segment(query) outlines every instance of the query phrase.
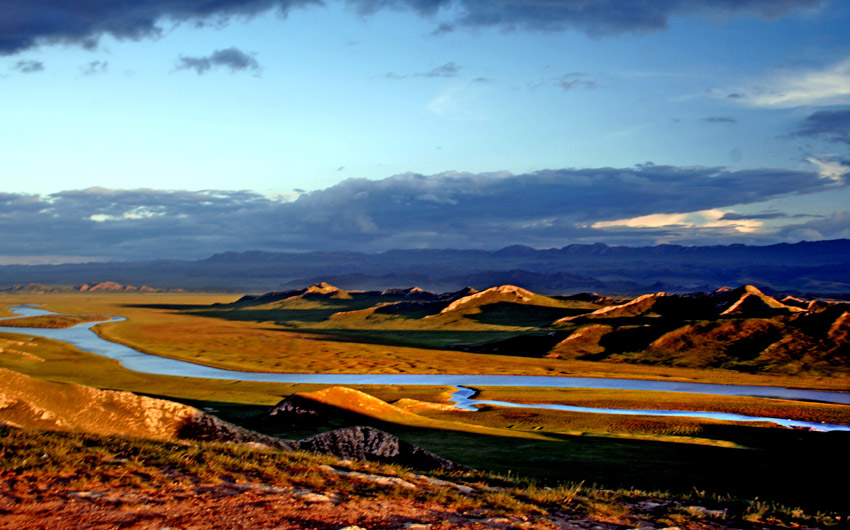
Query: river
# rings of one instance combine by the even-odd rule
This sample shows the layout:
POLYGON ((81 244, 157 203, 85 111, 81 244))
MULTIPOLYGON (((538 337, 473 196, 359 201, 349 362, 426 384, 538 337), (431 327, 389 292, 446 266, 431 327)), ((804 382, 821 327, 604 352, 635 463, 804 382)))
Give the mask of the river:
MULTIPOLYGON (((99 323, 124 320, 124 317, 111 317, 110 320, 84 323, 66 328, 5 328, 4 331, 48 338, 72 344, 78 349, 116 360, 127 369, 144 373, 173 376, 246 381, 288 383, 306 383, 336 385, 427 385, 450 386, 458 389, 451 397, 457 408, 476 411, 475 405, 491 405, 610 414, 672 416, 717 419, 731 421, 767 421, 786 426, 822 430, 850 430, 850 425, 837 425, 705 411, 690 411, 587 408, 556 404, 524 404, 473 399, 475 391, 467 387, 492 386, 644 390, 769 398, 844 404, 850 404, 850 393, 750 385, 732 385, 610 378, 543 376, 434 374, 347 374, 247 372, 220 369, 144 353, 124 345, 106 340, 97 335, 91 328, 99 323)), ((27 305, 9 308, 19 316, 41 316, 55 313, 27 305)))

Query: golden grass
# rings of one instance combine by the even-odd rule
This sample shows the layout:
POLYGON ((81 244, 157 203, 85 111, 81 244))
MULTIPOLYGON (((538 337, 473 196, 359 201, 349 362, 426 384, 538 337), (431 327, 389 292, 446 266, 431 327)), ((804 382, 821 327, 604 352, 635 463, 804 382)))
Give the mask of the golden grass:
MULTIPOLYGON (((105 389, 124 390, 178 400, 205 401, 238 404, 271 406, 292 393, 319 390, 327 385, 271 383, 176 377, 134 372, 121 367, 117 361, 80 351, 67 344, 39 337, 31 338, 23 334, 0 332, 0 368, 5 368, 48 381, 75 383, 105 389)), ((391 386, 363 385, 357 387, 385 400, 390 401, 404 398, 437 401, 444 399, 450 389, 444 386, 391 386)))
POLYGON ((180 312, 176 306, 209 306, 214 303, 229 303, 238 297, 232 294, 124 293, 70 294, 0 294, 0 307, 24 303, 38 303, 44 308, 63 313, 117 315, 127 317, 127 321, 97 325, 96 329, 103 337, 149 353, 221 368, 249 371, 338 373, 443 373, 545 375, 634 378, 740 384, 769 385, 845 390, 848 383, 842 379, 826 378, 818 379, 776 375, 749 374, 717 369, 713 370, 493 355, 354 342, 332 335, 299 332, 274 324, 219 319, 180 312))
POLYGON ((395 406, 363 392, 344 387, 332 387, 309 393, 299 393, 298 396, 329 406, 355 413, 386 422, 413 427, 465 432, 470 433, 544 440, 554 440, 542 433, 523 431, 514 431, 482 425, 476 422, 465 422, 464 418, 474 414, 462 413, 450 421, 429 418, 395 406))
POLYGON ((476 387, 478 393, 476 399, 514 402, 527 404, 548 403, 594 408, 680 410, 723 412, 750 416, 784 418, 805 421, 850 425, 850 406, 846 405, 804 402, 778 399, 653 391, 588 389, 493 387, 476 387))
POLYGON ((481 406, 477 412, 422 410, 421 415, 433 420, 465 422, 470 425, 479 425, 503 431, 525 433, 538 433, 564 440, 575 436, 678 443, 740 449, 747 447, 734 441, 715 438, 704 428, 708 425, 723 425, 735 429, 738 425, 716 420, 685 418, 651 417, 584 413, 578 412, 491 406, 481 406))
MULTIPOLYGON (((465 412, 446 413, 442 416, 428 412, 414 414, 384 402, 402 399, 445 403, 450 393, 449 387, 385 386, 365 385, 356 387, 367 395, 349 390, 330 392, 322 385, 309 385, 228 381, 143 374, 123 369, 116 361, 79 351, 63 343, 41 338, 28 339, 23 335, 0 332, 0 347, 6 347, 0 354, 0 367, 17 371, 44 380, 76 383, 101 388, 123 390, 181 400, 271 406, 286 396, 297 393, 332 406, 371 417, 378 420, 407 426, 481 434, 538 439, 552 439, 549 433, 558 432, 575 435, 593 434, 639 438, 651 435, 648 439, 706 444, 717 443, 699 438, 670 438, 687 432, 670 428, 649 432, 643 427, 630 433, 626 428, 610 430, 607 426, 610 416, 597 416, 596 424, 566 425, 560 423, 538 424, 520 428, 490 411, 473 413, 465 412), (358 395, 364 399, 351 399, 351 395, 358 395), (26 355, 10 352, 11 348, 26 355)), ((517 411, 506 408, 508 415, 517 411)))
POLYGON ((49 328, 68 328, 82 323, 91 322, 102 321, 107 319, 107 317, 94 315, 66 315, 48 315, 16 318, 0 322, 0 326, 9 327, 49 328))

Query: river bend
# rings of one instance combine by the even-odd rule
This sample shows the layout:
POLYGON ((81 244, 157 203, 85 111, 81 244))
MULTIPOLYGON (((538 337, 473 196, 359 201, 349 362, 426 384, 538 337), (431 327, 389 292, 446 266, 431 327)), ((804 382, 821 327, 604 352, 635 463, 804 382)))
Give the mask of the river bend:
MULTIPOLYGON (((106 340, 97 335, 91 328, 99 323, 124 320, 124 317, 111 317, 110 320, 83 323, 67 328, 5 328, 4 331, 38 336, 69 343, 81 350, 116 360, 127 369, 139 372, 161 375, 245 381, 339 385, 426 385, 449 386, 459 388, 451 397, 457 408, 476 411, 475 405, 491 405, 597 413, 689 417, 717 419, 731 421, 768 421, 786 426, 822 430, 850 430, 850 425, 834 425, 776 418, 754 417, 719 412, 588 408, 554 404, 524 404, 473 399, 474 390, 465 387, 494 386, 644 390, 769 398, 844 404, 850 404, 850 393, 749 385, 732 385, 610 378, 542 376, 438 374, 349 374, 248 372, 221 369, 144 353, 124 345, 106 340)), ((19 316, 37 316, 55 314, 49 311, 24 305, 9 308, 19 316)))

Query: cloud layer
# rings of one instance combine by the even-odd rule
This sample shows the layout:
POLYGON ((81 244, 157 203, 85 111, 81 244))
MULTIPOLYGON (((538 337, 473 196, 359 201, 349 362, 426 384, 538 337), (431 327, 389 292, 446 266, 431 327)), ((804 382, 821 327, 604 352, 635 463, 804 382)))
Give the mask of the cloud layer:
POLYGON ((113 259, 196 258, 227 250, 293 250, 344 249, 373 251, 415 247, 498 248, 511 244, 524 244, 540 248, 557 247, 579 241, 624 244, 650 244, 665 240, 687 243, 771 242, 817 232, 822 239, 846 233, 850 225, 850 215, 838 215, 768 233, 759 231, 763 220, 783 218, 780 214, 745 216, 725 213, 720 209, 782 197, 843 188, 847 183, 809 171, 769 170, 728 171, 722 168, 678 167, 647 164, 632 168, 562 169, 520 175, 449 173, 435 175, 403 174, 381 180, 349 179, 329 188, 301 194, 296 200, 284 201, 249 192, 205 191, 114 190, 98 188, 60 192, 49 196, 0 194, 0 232, 6 256, 52 255, 106 257, 113 259))
POLYGON ((755 107, 781 109, 807 106, 850 105, 850 57, 844 60, 824 68, 814 69, 788 69, 758 82, 755 86, 740 89, 725 96, 743 104, 755 107))
MULTIPOLYGON (((526 0, 485 2, 478 0, 338 0, 353 6, 362 14, 369 14, 386 8, 411 10, 424 16, 439 18, 439 33, 459 28, 490 26, 554 31, 575 30, 596 35, 659 30, 666 28, 669 18, 681 15, 705 15, 714 19, 725 16, 744 15, 772 18, 780 17, 797 8, 812 8, 820 5, 823 0, 664 0, 637 2, 630 0, 568 0, 550 1, 526 0)), ((137 40, 159 36, 169 24, 185 22, 220 24, 234 17, 247 17, 274 10, 286 13, 292 8, 322 5, 321 0, 200 0, 131 0, 120 2, 109 0, 44 0, 36 2, 29 0, 4 0, 0 27, 0 55, 17 53, 44 44, 72 44, 91 48, 96 46, 100 37, 107 34, 119 39, 137 40)))
POLYGON ((850 146, 850 108, 839 110, 830 110, 818 111, 812 114, 800 123, 794 133, 796 136, 817 138, 832 142, 841 143, 850 146))

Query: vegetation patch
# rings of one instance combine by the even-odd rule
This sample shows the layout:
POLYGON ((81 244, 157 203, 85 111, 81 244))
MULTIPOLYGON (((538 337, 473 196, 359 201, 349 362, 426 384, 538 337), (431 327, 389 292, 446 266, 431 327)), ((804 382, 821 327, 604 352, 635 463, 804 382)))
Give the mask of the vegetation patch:
POLYGON ((608 529, 674 524, 684 529, 837 527, 843 522, 840 512, 799 507, 693 490, 684 494, 629 488, 606 488, 586 482, 567 482, 550 486, 520 479, 512 474, 469 472, 426 476, 388 464, 345 462, 324 456, 207 442, 167 442, 83 434, 40 432, 0 427, 0 508, 5 522, 26 526, 38 521, 46 527, 111 525, 120 526, 154 522, 159 526, 185 525, 188 521, 213 527, 238 528, 250 520, 254 526, 272 526, 285 519, 298 528, 335 528, 352 525, 367 527, 402 528, 418 524, 432 529, 521 527, 536 530, 570 525, 608 529))
POLYGON ((68 328, 83 323, 109 320, 109 317, 93 315, 76 315, 59 314, 55 315, 49 315, 26 317, 17 318, 0 321, 0 326, 5 327, 44 328, 68 328))

